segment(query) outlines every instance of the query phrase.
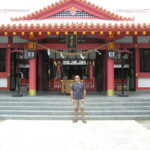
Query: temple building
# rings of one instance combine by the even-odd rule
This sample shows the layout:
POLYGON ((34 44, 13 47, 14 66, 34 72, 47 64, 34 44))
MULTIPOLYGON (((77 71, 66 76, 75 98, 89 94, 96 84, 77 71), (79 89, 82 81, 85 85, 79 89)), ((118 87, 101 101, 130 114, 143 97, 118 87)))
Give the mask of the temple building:
POLYGON ((27 90, 31 96, 35 96, 38 91, 58 91, 64 93, 69 93, 68 88, 73 81, 75 75, 80 75, 81 79, 85 84, 87 91, 91 91, 106 92, 107 96, 112 96, 115 92, 123 89, 127 91, 150 90, 150 14, 144 10, 140 12, 126 13, 117 12, 105 9, 100 6, 98 1, 93 4, 85 0, 64 0, 55 2, 55 0, 50 5, 39 10, 24 13, 24 15, 18 13, 18 16, 4 15, 0 17, 0 90, 7 90, 12 91, 23 90, 27 90))

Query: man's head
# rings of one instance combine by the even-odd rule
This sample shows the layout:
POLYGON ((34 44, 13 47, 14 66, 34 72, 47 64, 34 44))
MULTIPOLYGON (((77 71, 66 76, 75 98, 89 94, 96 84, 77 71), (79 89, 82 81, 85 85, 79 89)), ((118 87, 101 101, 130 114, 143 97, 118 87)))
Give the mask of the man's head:
POLYGON ((75 81, 78 82, 80 82, 80 76, 78 75, 75 76, 75 81))

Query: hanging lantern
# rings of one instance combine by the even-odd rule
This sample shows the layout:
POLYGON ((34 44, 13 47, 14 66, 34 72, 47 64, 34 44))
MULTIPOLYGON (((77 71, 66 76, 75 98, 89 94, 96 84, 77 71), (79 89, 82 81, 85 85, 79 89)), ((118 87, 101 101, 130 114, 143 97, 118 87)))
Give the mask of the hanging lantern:
POLYGON ((7 36, 9 34, 6 32, 4 32, 4 35, 7 36))
POLYGON ((93 35, 96 33, 93 31, 90 33, 93 35))
POLYGON ((36 48, 36 46, 34 42, 32 41, 31 40, 28 44, 28 49, 31 50, 35 50, 36 48))
POLYGON ((117 31, 117 35, 120 35, 121 34, 120 31, 117 31))
POLYGON ((143 31, 143 35, 146 35, 147 34, 146 31, 143 31))
POLYGON ((73 7, 70 9, 73 11, 76 9, 73 7))
POLYGON ((112 31, 109 31, 109 35, 112 35, 113 34, 112 31))
POLYGON ((13 32, 14 37, 16 34, 16 32, 13 32))
POLYGON ((115 48, 115 43, 113 42, 108 42, 107 46, 108 50, 114 50, 115 48))
POLYGON ((108 32, 109 38, 114 38, 114 35, 112 31, 110 31, 108 32))
POLYGON ((52 33, 49 31, 48 30, 47 35, 50 35, 52 33))
POLYGON ((68 35, 68 31, 65 31, 65 35, 68 35))
POLYGON ((59 32, 57 30, 56 35, 59 35, 59 32))
POLYGON ((41 31, 37 34, 42 35, 42 32, 41 31))
POLYGON ((81 33, 84 35, 87 33, 84 31, 81 33))
POLYGON ((29 35, 30 38, 34 38, 34 36, 33 32, 30 32, 29 35))
POLYGON ((125 35, 129 35, 129 31, 124 32, 127 34, 125 35))
POLYGON ((30 32, 30 35, 33 35, 33 32, 30 32))
POLYGON ((135 30, 134 35, 137 35, 139 33, 136 31, 135 30))
POLYGON ((74 31, 74 35, 77 35, 77 33, 78 32, 74 31))
POLYGON ((105 33, 102 31, 100 31, 100 35, 103 35, 105 33))
POLYGON ((25 33, 23 32, 21 32, 21 35, 25 35, 25 33))

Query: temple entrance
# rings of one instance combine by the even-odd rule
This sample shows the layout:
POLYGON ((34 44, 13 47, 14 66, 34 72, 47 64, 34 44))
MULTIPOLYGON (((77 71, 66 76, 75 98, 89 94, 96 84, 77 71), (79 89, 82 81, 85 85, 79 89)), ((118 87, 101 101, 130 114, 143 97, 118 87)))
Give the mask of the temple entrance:
POLYGON ((10 81, 10 90, 15 91, 19 90, 24 91, 28 91, 29 85, 29 62, 27 56, 27 52, 24 50, 23 50, 18 53, 19 52, 12 52, 11 55, 11 64, 10 81))
MULTIPOLYGON (((37 77, 36 88, 37 90, 46 91, 57 91, 61 92, 62 81, 73 80, 75 75, 80 75, 81 79, 85 84, 88 91, 97 91, 99 92, 106 91, 107 87, 107 51, 103 50, 99 50, 98 53, 94 53, 92 59, 84 58, 86 59, 81 59, 80 57, 76 58, 66 58, 56 57, 56 55, 48 56, 47 50, 43 50, 38 52, 36 57, 37 61, 37 74, 36 79, 37 77)), ((18 55, 17 53, 11 53, 11 72, 10 77, 11 80, 10 89, 14 91, 18 89, 18 82, 20 82, 20 89, 23 91, 28 91, 29 87, 29 60, 26 56, 24 51, 18 55)), ((135 90, 135 70, 134 49, 131 49, 133 55, 125 55, 123 59, 124 63, 123 71, 124 75, 123 79, 124 81, 124 89, 130 91, 135 90)), ((122 63, 119 55, 116 55, 116 57, 114 60, 114 90, 119 91, 121 90, 122 74, 121 65, 122 63)))
MULTIPOLYGON (((42 61, 42 69, 38 76, 40 79, 42 75, 42 91, 60 91, 61 93, 62 82, 65 81, 74 80, 74 76, 77 75, 78 75, 82 78, 81 79, 85 84, 88 91, 96 91, 96 87, 95 70, 95 59, 89 59, 73 58, 67 59, 63 58, 56 59, 52 57, 54 56, 49 57, 46 51, 41 51, 42 57, 43 58, 42 61)), ((40 82, 39 80, 38 82, 40 82)))
POLYGON ((17 83, 17 79, 16 81, 17 77, 17 74, 18 70, 17 72, 18 67, 17 62, 18 64, 18 59, 16 59, 17 57, 16 53, 12 53, 11 56, 11 73, 10 78, 11 76, 10 83, 10 89, 14 91, 15 91, 17 86, 16 87, 17 83))
POLYGON ((121 58, 121 54, 116 55, 114 69, 115 85, 115 90, 117 91, 121 91, 122 89, 122 82, 124 82, 124 90, 129 91, 134 91, 136 90, 135 77, 136 79, 135 74, 135 49, 131 49, 129 50, 133 53, 129 55, 130 54, 126 54, 122 57, 124 58, 121 58), (123 69, 122 67, 123 64, 123 69))

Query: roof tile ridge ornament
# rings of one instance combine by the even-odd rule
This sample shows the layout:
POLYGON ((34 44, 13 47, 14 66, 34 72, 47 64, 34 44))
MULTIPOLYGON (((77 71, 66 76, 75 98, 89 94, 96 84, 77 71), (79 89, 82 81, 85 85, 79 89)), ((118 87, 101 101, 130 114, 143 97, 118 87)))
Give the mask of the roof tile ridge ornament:
POLYGON ((48 7, 42 7, 44 8, 34 11, 36 12, 31 12, 28 14, 24 16, 20 17, 17 17, 13 18, 12 16, 11 20, 14 21, 27 20, 34 19, 34 17, 40 16, 41 13, 45 13, 55 7, 59 7, 67 2, 78 2, 86 5, 93 8, 94 10, 104 13, 108 18, 116 20, 127 21, 134 21, 134 17, 125 17, 120 15, 115 12, 113 12, 104 8, 103 8, 98 5, 96 5, 87 0, 60 0, 60 1, 53 3, 52 4, 47 6, 48 7))
POLYGON ((94 30, 98 28, 99 29, 103 29, 104 31, 108 31, 113 30, 111 31, 118 30, 130 31, 132 30, 141 31, 150 29, 150 23, 142 23, 136 22, 138 23, 129 22, 125 22, 121 21, 113 24, 109 22, 108 23, 106 22, 102 23, 98 22, 99 23, 91 22, 75 22, 77 23, 72 22, 68 23, 69 22, 58 24, 60 23, 53 23, 55 24, 49 23, 41 23, 41 22, 34 24, 32 21, 31 23, 25 22, 25 24, 18 23, 14 22, 11 23, 13 24, 2 24, 0 25, 0 29, 25 29, 30 30, 34 28, 37 29, 41 29, 45 30, 50 29, 58 29, 63 27, 65 30, 68 29, 71 31, 74 29, 78 29, 76 30, 81 31, 81 29, 83 29, 85 30, 90 28, 94 30))

